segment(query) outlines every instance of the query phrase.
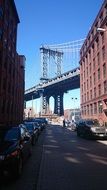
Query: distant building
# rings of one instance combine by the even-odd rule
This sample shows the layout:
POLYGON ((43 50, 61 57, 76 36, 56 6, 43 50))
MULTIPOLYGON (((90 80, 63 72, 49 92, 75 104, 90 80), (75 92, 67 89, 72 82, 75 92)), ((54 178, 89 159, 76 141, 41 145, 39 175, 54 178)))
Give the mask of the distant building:
POLYGON ((81 117, 81 113, 79 108, 75 108, 77 109, 68 109, 64 110, 64 118, 67 120, 71 120, 69 121, 73 120, 76 121, 80 119, 81 117))
POLYGON ((107 0, 105 0, 93 24, 90 30, 82 47, 80 53, 81 58, 80 61, 80 77, 81 97, 81 101, 82 117, 85 118, 94 118, 98 119, 101 123, 107 122, 107 0))
POLYGON ((0 0, 0 123, 7 124, 16 124, 22 122, 23 118, 23 113, 24 93, 24 89, 25 83, 24 85, 25 56, 21 55, 18 55, 17 50, 16 52, 17 34, 17 26, 20 21, 19 20, 19 19, 14 1, 15 0, 0 0))

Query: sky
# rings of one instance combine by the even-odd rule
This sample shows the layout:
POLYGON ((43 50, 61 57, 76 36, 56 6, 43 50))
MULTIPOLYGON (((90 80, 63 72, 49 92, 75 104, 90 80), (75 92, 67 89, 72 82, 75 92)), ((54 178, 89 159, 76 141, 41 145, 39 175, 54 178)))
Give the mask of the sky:
MULTIPOLYGON (((39 49, 41 45, 46 44, 56 44, 68 42, 77 40, 82 39, 86 37, 94 21, 103 2, 103 0, 52 0, 24 0, 15 0, 15 2, 18 13, 20 20, 20 24, 18 25, 17 48, 18 53, 25 55, 26 59, 25 78, 25 89, 27 89, 38 84, 41 76, 40 50, 39 49)), ((79 89, 68 92, 64 97, 64 105, 65 109, 70 108, 75 106, 73 101, 71 101, 72 97, 77 99, 76 106, 79 107, 80 103, 80 89, 79 89)), ((38 107, 36 101, 35 106, 38 107)), ((30 105, 30 103, 27 104, 30 105)))

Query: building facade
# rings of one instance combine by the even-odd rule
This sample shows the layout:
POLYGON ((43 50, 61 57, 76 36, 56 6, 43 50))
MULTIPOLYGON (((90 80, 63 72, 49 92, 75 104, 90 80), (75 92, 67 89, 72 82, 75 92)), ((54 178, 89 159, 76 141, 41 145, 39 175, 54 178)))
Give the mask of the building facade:
POLYGON ((80 108, 76 108, 74 109, 68 109, 64 110, 64 118, 70 121, 77 121, 81 119, 81 115, 80 108))
POLYGON ((93 24, 80 51, 80 78, 81 98, 81 106, 82 118, 94 118, 99 120, 101 124, 107 122, 107 0, 105 0, 93 24))
POLYGON ((22 55, 18 55, 17 50, 16 52, 17 38, 17 28, 19 21, 19 19, 14 1, 15 0, 0 0, 0 124, 14 124, 12 125, 22 122, 23 118, 23 114, 24 94, 24 77, 25 57, 22 55))

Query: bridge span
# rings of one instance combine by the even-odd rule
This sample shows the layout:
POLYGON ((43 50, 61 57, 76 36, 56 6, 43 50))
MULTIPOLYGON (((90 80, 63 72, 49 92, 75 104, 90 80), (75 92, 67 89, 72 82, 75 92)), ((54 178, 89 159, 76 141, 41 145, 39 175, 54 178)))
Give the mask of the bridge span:
POLYGON ((31 98, 36 99, 42 97, 42 110, 41 110, 43 114, 45 114, 49 112, 49 100, 51 96, 54 98, 54 114, 62 115, 64 114, 63 101, 63 96, 67 91, 75 89, 80 88, 80 68, 78 67, 74 69, 59 75, 58 76, 47 80, 47 81, 40 83, 37 85, 31 88, 26 90, 25 92, 25 96, 24 97, 25 101, 28 101, 33 99, 31 98))

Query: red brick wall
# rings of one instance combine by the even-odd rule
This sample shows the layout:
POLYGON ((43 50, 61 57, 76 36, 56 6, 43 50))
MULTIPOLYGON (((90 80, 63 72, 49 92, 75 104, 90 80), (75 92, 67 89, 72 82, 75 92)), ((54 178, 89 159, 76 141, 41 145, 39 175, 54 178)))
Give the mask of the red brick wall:
POLYGON ((107 122, 107 116, 105 112, 107 108, 107 103, 106 105, 107 99, 107 1, 105 1, 94 22, 81 49, 80 53, 81 57, 80 64, 80 79, 81 97, 81 101, 82 117, 85 118, 96 118, 103 122, 107 122), (97 32, 97 27, 105 28, 105 32, 97 32), (106 80, 106 91, 104 91, 104 83, 106 80), (105 67, 104 69, 104 65, 105 63, 105 67), (105 75, 104 73, 105 70, 105 75))
POLYGON ((22 63, 21 57, 23 56, 19 56, 16 51, 17 30, 17 24, 19 23, 19 19, 16 10, 15 5, 13 0, 10 1, 0 0, 0 7, 3 11, 3 16, 0 17, 0 24, 1 22, 0 28, 2 31, 2 37, 0 41, 0 123, 9 124, 16 124, 22 122, 23 118, 23 114, 24 86, 24 67, 21 66, 21 61, 22 63))

